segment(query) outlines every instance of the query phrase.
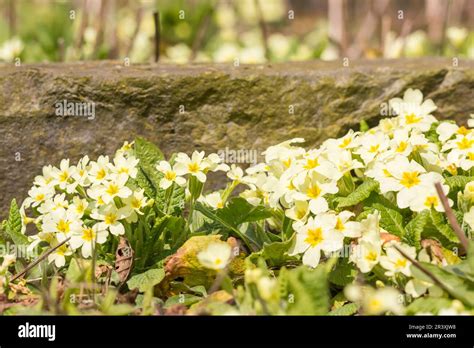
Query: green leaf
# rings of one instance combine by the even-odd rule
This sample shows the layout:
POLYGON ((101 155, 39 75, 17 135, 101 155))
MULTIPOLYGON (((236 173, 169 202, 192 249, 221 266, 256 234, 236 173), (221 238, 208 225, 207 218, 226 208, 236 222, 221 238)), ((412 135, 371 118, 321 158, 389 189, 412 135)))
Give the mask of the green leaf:
POLYGON ((283 266, 286 262, 295 258, 288 255, 288 251, 293 243, 293 237, 292 239, 282 242, 264 243, 263 248, 258 252, 253 253, 248 257, 253 261, 254 261, 261 257, 264 259, 269 267, 276 267, 283 266))
POLYGON ((330 272, 328 277, 330 282, 341 287, 343 287, 353 282, 354 279, 357 273, 353 264, 348 262, 348 258, 340 258, 335 268, 330 272))
POLYGON ((414 246, 418 249, 422 246, 420 245, 421 241, 421 235, 430 218, 430 213, 428 210, 424 210, 416 215, 405 227, 406 233, 404 237, 403 241, 408 244, 414 246))
POLYGON ((358 312, 359 308, 359 306, 355 303, 344 304, 343 306, 333 310, 328 313, 329 316, 349 316, 354 314, 358 312))
POLYGON ((439 310, 446 308, 450 308, 452 300, 445 298, 422 297, 415 300, 408 306, 406 308, 406 315, 414 315, 418 313, 427 313, 438 314, 439 310))
POLYGON ((337 198, 338 203, 337 207, 342 208, 352 206, 357 204, 363 201, 368 198, 373 191, 377 190, 379 186, 378 182, 370 178, 366 178, 363 183, 359 186, 351 193, 346 197, 341 197, 337 198))
POLYGON ((286 272, 286 276, 288 281, 287 286, 287 292, 294 301, 288 303, 288 309, 287 314, 292 315, 324 315, 328 313, 330 299, 327 278, 327 270, 323 265, 319 265, 316 269, 311 269, 305 266, 301 266, 286 272))
POLYGON ((22 220, 20 212, 17 204, 15 198, 11 202, 9 214, 5 227, 7 235, 9 236, 16 245, 28 244, 28 237, 22 233, 22 220))
POLYGON ((189 306, 202 300, 202 297, 197 296, 189 294, 179 294, 181 295, 176 295, 169 298, 166 300, 164 308, 168 308, 174 305, 181 304, 187 306, 189 306))
POLYGON ((403 238, 406 232, 403 223, 403 218, 402 214, 398 211, 394 209, 389 208, 381 204, 375 203, 372 207, 380 212, 381 215, 380 220, 380 226, 386 230, 390 233, 395 235, 401 238, 403 238))
POLYGON ((127 282, 129 289, 133 289, 138 288, 140 292, 144 292, 149 288, 154 286, 160 283, 164 279, 165 275, 165 271, 162 269, 152 269, 140 274, 132 276, 127 282))
POLYGON ((164 156, 157 146, 140 137, 135 139, 134 151, 135 155, 139 161, 138 165, 139 169, 137 176, 136 181, 141 188, 145 189, 145 191, 151 198, 155 198, 157 193, 161 190, 159 184, 163 175, 156 169, 156 165, 162 160, 164 160, 164 156))
POLYGON ((172 194, 167 194, 167 190, 157 189, 156 198, 158 208, 162 211, 167 214, 176 215, 180 215, 184 209, 185 201, 185 188, 175 184, 173 184, 169 189, 172 194))
POLYGON ((450 226, 446 218, 443 214, 432 209, 430 212, 430 218, 428 226, 425 229, 422 234, 422 238, 433 238, 439 241, 444 247, 449 248, 453 247, 459 244, 459 240, 457 236, 450 226))
POLYGON ((214 210, 198 202, 195 205, 195 209, 210 219, 220 224, 228 229, 240 238, 253 250, 260 247, 262 245, 252 235, 244 233, 238 226, 247 222, 256 222, 271 217, 271 212, 266 208, 262 206, 253 206, 244 199, 239 197, 234 197, 225 208, 214 210))
POLYGON ((463 190, 467 183, 474 181, 474 177, 470 176, 466 176, 457 175, 445 178, 445 183, 450 187, 450 191, 456 191, 463 190))
MULTIPOLYGON (((468 280, 451 273, 446 270, 426 262, 420 262, 421 266, 431 273, 440 283, 444 285, 445 290, 454 298, 458 299, 466 305, 470 307, 474 307, 474 283, 468 280)), ((413 265, 410 267, 413 277, 430 283, 434 283, 431 277, 430 277, 413 265)))

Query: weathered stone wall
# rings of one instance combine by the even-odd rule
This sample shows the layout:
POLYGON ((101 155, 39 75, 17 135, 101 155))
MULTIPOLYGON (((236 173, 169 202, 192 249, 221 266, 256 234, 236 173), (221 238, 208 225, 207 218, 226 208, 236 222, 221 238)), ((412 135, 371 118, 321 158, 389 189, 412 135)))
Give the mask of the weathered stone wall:
POLYGON ((307 146, 315 145, 325 138, 341 135, 364 118, 372 126, 380 117, 380 105, 410 87, 420 89, 438 105, 437 117, 451 118, 463 123, 474 110, 474 70, 472 61, 460 61, 458 67, 453 67, 450 58, 390 61, 352 62, 350 67, 342 67, 341 63, 310 62, 236 67, 229 65, 149 65, 126 67, 117 62, 29 65, 19 67, 0 65, 0 216, 5 216, 7 204, 12 198, 23 199, 34 176, 40 172, 42 166, 49 163, 57 165, 62 157, 75 161, 85 153, 94 158, 101 153, 112 154, 122 142, 141 135, 158 144, 166 154, 178 151, 233 149, 253 149, 261 152, 269 145, 294 137, 307 138, 307 146), (95 118, 89 121, 84 117, 57 117, 53 106, 62 100, 95 103, 95 118), (14 161, 19 153, 22 161, 14 161), (288 113, 292 107, 295 114, 288 113))

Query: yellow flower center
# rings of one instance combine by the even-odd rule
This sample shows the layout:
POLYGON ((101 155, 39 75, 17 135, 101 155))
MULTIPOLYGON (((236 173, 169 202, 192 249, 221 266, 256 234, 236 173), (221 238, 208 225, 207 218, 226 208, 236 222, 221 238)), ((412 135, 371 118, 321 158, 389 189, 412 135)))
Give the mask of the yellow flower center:
POLYGON ((322 230, 321 228, 318 228, 314 229, 309 229, 307 233, 307 237, 306 237, 305 241, 308 245, 309 243, 311 247, 314 247, 321 243, 323 240, 322 230))
POLYGON ((109 184, 108 189, 107 187, 106 193, 111 196, 117 195, 119 191, 119 187, 115 184, 109 184))
POLYGON ((434 207, 438 206, 438 197, 434 196, 428 196, 425 201, 424 204, 425 206, 429 207, 429 208, 433 206, 434 207))
POLYGON ((290 167, 292 162, 291 158, 289 158, 287 159, 282 161, 282 162, 286 168, 289 168, 290 167))
POLYGON ((369 151, 371 153, 373 153, 377 152, 380 146, 379 144, 375 145, 370 146, 369 151))
POLYGON ((195 162, 193 162, 189 164, 188 167, 189 172, 193 173, 197 173, 198 172, 200 168, 199 169, 199 164, 195 162))
POLYGON ((84 231, 83 232, 82 239, 87 241, 91 241, 95 238, 95 234, 92 228, 86 228, 82 230, 84 231))
POLYGON ((69 176, 69 173, 66 171, 62 171, 59 176, 59 180, 60 182, 64 182, 68 180, 69 176))
POLYGON ((57 230, 60 232, 64 233, 68 233, 70 230, 70 226, 71 222, 66 220, 60 219, 57 224, 57 230))
POLYGON ((407 148, 408 145, 407 142, 403 141, 401 142, 400 142, 396 150, 396 152, 400 152, 398 153, 404 152, 407 148))
POLYGON ((349 137, 346 138, 345 137, 339 146, 341 148, 345 148, 351 144, 352 139, 349 137))
POLYGON ((474 153, 473 152, 469 152, 468 155, 467 154, 469 160, 474 161, 474 153))
POLYGON ((45 196, 44 194, 39 194, 35 196, 35 200, 37 201, 41 201, 44 200, 45 196))
POLYGON ((219 202, 218 202, 216 206, 218 209, 222 209, 224 206, 223 202, 221 201, 219 202))
POLYGON ((311 158, 307 159, 306 163, 304 167, 304 168, 308 170, 311 169, 316 168, 319 164, 318 159, 316 158, 312 159, 311 158))
POLYGON ((216 258, 214 262, 214 263, 216 266, 221 264, 222 262, 223 261, 219 258, 216 258))
POLYGON ((345 226, 341 219, 338 216, 336 224, 335 229, 341 232, 344 230, 345 230, 345 226))
POLYGON ((404 268, 406 266, 407 262, 407 260, 405 259, 399 259, 395 262, 395 266, 398 268, 404 268))
POLYGON ((302 209, 297 209, 296 212, 296 218, 299 220, 303 219, 305 217, 306 213, 306 211, 302 209))
POLYGON ((365 256, 366 260, 371 261, 376 261, 378 256, 376 252, 372 251, 371 251, 365 256))
POLYGON ((104 168, 101 168, 96 174, 96 178, 97 180, 101 180, 106 177, 106 172, 104 168))
POLYGON ((463 126, 462 126, 457 130, 457 134, 464 135, 464 136, 470 133, 470 130, 463 126))
POLYGON ((417 117, 414 113, 405 116, 405 121, 407 125, 414 124, 415 124, 421 121, 422 119, 421 117, 417 117))
POLYGON ((108 213, 105 217, 104 221, 107 225, 111 225, 115 223, 117 219, 117 215, 113 213, 108 213))
POLYGON ((412 172, 403 172, 402 177, 402 178, 400 181, 401 184, 407 188, 410 188, 419 184, 420 183, 420 179, 418 177, 419 173, 416 171, 412 172))
POLYGON ((457 169, 456 165, 455 164, 451 164, 446 168, 448 172, 449 172, 453 175, 457 175, 458 170, 457 169))
POLYGON ((141 208, 141 200, 137 198, 133 197, 131 202, 131 206, 135 209, 137 209, 141 208))
POLYGON ((318 198, 321 193, 321 191, 320 187, 316 184, 312 185, 310 185, 307 190, 307 196, 313 199, 318 198))
MULTIPOLYGON (((173 181, 176 177, 176 173, 172 171, 166 171, 165 175, 165 179, 169 181, 173 181)), ((190 170, 191 172, 191 169, 190 170)))
POLYGON ((379 312, 381 308, 382 304, 380 300, 373 298, 375 299, 371 299, 368 304, 368 309, 370 313, 372 313, 379 312))
POLYGON ((121 168, 120 168, 118 172, 119 174, 123 173, 127 174, 129 173, 129 169, 127 167, 123 167, 121 168))
POLYGON ((470 149, 474 143, 474 140, 470 140, 465 137, 463 137, 461 141, 459 141, 456 143, 459 149, 462 150, 470 149))

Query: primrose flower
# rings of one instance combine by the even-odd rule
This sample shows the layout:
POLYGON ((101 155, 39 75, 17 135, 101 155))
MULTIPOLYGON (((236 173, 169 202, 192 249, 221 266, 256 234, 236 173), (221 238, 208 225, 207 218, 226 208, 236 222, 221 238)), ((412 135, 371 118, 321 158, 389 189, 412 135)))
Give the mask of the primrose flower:
POLYGON ((158 171, 160 171, 164 175, 160 182, 160 188, 165 189, 169 188, 173 183, 175 183, 180 186, 184 186, 186 185, 186 181, 187 180, 182 177, 177 175, 176 171, 177 170, 172 168, 169 162, 165 161, 160 161, 160 162, 156 167, 158 171))
POLYGON ((205 155, 204 151, 200 152, 194 151, 191 158, 187 154, 183 153, 179 153, 176 158, 176 163, 174 167, 176 174, 180 176, 188 174, 194 176, 202 183, 206 182, 206 173, 210 166, 209 162, 204 160, 205 155))
POLYGON ((205 196, 200 199, 202 201, 211 207, 215 209, 222 209, 224 206, 224 202, 220 193, 218 192, 214 192, 205 196))
POLYGON ((72 209, 58 209, 55 211, 53 211, 43 217, 42 226, 43 232, 48 233, 55 233, 57 238, 60 242, 66 238, 72 233, 81 230, 82 222, 76 212, 72 209))
POLYGON ((324 212, 328 210, 328 202, 323 196, 328 193, 338 193, 338 188, 336 182, 322 178, 317 173, 313 172, 313 173, 303 178, 299 177, 295 179, 295 185, 299 191, 293 195, 295 200, 309 200, 309 208, 313 214, 316 214, 324 212))
POLYGON ((224 242, 213 242, 208 245, 206 249, 198 253, 197 257, 200 263, 205 267, 210 269, 217 270, 224 269, 227 265, 231 258, 231 249, 230 245, 224 242))
MULTIPOLYGON (((387 270, 386 275, 389 276, 393 276, 397 273, 401 273, 407 276, 411 276, 410 265, 411 267, 411 262, 407 259, 396 249, 391 245, 386 246, 386 256, 381 256, 380 261, 381 266, 387 270)), ((400 249, 404 251, 407 255, 414 259, 416 256, 416 249, 405 244, 399 243, 401 244, 397 244, 400 249)))
POLYGON ((65 243, 48 256, 48 262, 50 263, 54 262, 57 268, 58 267, 62 267, 65 265, 66 261, 66 256, 69 256, 73 254, 72 250, 68 247, 67 243, 65 243))
POLYGON ((96 162, 91 162, 91 164, 89 172, 89 178, 92 183, 96 185, 98 185, 109 179, 110 172, 109 169, 109 160, 108 156, 99 156, 99 157, 96 162))
POLYGON ((109 168, 112 173, 118 175, 124 175, 127 177, 136 178, 137 172, 138 172, 137 165, 139 160, 132 156, 125 157, 123 154, 117 154, 113 160, 113 165, 109 162, 109 168))
POLYGON ((423 101, 423 96, 422 92, 418 90, 413 90, 411 88, 405 91, 403 99, 399 98, 394 98, 389 101, 389 105, 398 116, 401 126, 408 129, 415 128, 423 132, 428 131, 433 123, 436 122, 436 118, 430 114, 438 108, 431 99, 423 101))
POLYGON ((42 175, 39 175, 35 177, 34 182, 33 184, 40 187, 50 187, 48 186, 54 187, 55 183, 54 181, 53 170, 53 166, 51 165, 47 165, 49 166, 44 166, 42 169, 42 175))
POLYGON ((24 206, 27 207, 31 206, 36 207, 40 205, 48 199, 52 198, 55 193, 55 191, 53 187, 49 186, 33 186, 28 192, 29 198, 25 199, 24 206))
POLYGON ((65 190, 69 193, 71 193, 74 191, 77 184, 73 182, 72 177, 76 170, 76 166, 69 166, 69 159, 63 159, 60 163, 60 168, 53 168, 52 174, 55 184, 59 184, 58 185, 60 189, 65 190))
POLYGON ((87 258, 92 255, 92 247, 95 243, 102 244, 107 240, 108 232, 105 230, 100 230, 98 223, 92 227, 83 226, 81 230, 74 233, 69 241, 70 247, 74 250, 81 248, 81 252, 83 257, 87 258))
POLYGON ((76 167, 75 171, 72 175, 72 177, 79 186, 85 187, 89 186, 91 182, 90 181, 88 172, 89 158, 87 155, 80 159, 76 167))
POLYGON ((387 312, 400 315, 403 314, 404 310, 401 300, 400 294, 396 289, 389 287, 385 287, 377 289, 365 286, 363 287, 355 285, 347 286, 344 291, 345 296, 350 300, 361 304, 364 314, 371 315, 380 315, 387 312))
POLYGON ((91 216, 93 219, 102 221, 98 223, 97 230, 108 230, 112 234, 116 236, 125 234, 125 229, 123 224, 119 221, 127 217, 127 208, 122 208, 118 209, 114 204, 109 204, 98 207, 99 208, 92 211, 91 216))
POLYGON ((298 227, 296 233, 296 241, 289 255, 294 255, 304 253, 302 260, 304 264, 315 268, 319 263, 321 255, 321 251, 328 252, 333 252, 339 250, 343 247, 343 235, 334 231, 333 219, 327 214, 321 214, 314 217, 310 217, 305 225, 298 227))

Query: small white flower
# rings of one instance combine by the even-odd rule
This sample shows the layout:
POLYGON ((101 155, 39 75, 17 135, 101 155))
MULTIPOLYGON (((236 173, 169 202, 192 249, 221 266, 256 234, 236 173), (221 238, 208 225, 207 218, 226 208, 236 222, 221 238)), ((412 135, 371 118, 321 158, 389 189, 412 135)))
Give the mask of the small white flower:
POLYGON ((119 221, 127 217, 127 208, 123 208, 117 209, 114 204, 111 204, 102 206, 95 210, 91 213, 91 217, 96 220, 103 221, 98 223, 97 230, 109 230, 111 234, 116 235, 114 236, 122 235, 126 232, 123 224, 119 221))
POLYGON ((187 154, 179 153, 176 158, 176 163, 174 167, 176 174, 180 176, 188 174, 195 176, 200 182, 204 183, 206 180, 206 176, 205 172, 209 169, 210 163, 204 160, 204 151, 200 152, 194 151, 191 158, 187 154))
MULTIPOLYGON (((386 256, 381 256, 380 261, 381 266, 387 270, 386 275, 389 276, 393 276, 397 273, 401 273, 407 276, 411 276, 410 265, 411 267, 411 262, 407 259, 392 245, 388 245, 386 248, 386 256)), ((398 242, 397 246, 402 250, 409 256, 414 259, 416 256, 416 248, 398 242)))
POLYGON ((321 255, 321 251, 328 252, 333 252, 339 250, 343 247, 343 235, 334 231, 333 219, 327 214, 321 214, 314 217, 310 217, 306 224, 298 227, 296 232, 296 240, 295 244, 290 252, 290 255, 294 255, 304 253, 302 260, 304 264, 315 268, 319 263, 321 255))
POLYGON ((160 182, 160 188, 165 189, 169 188, 173 183, 175 183, 180 186, 184 186, 186 185, 186 181, 187 180, 182 177, 177 175, 176 171, 177 170, 172 168, 170 164, 166 161, 160 161, 160 163, 156 166, 157 170, 163 173, 163 177, 160 182))
POLYGON ((197 257, 200 263, 205 267, 210 269, 217 270, 224 269, 227 265, 230 260, 231 256, 231 246, 224 242, 213 242, 208 245, 206 249, 198 253, 197 257))
POLYGON ((82 256, 86 258, 90 257, 92 254, 92 247, 95 243, 102 244, 107 240, 108 232, 105 230, 99 230, 99 224, 97 224, 92 227, 83 226, 81 231, 76 232, 71 236, 71 240, 69 241, 70 247, 74 250, 81 248, 82 256))

